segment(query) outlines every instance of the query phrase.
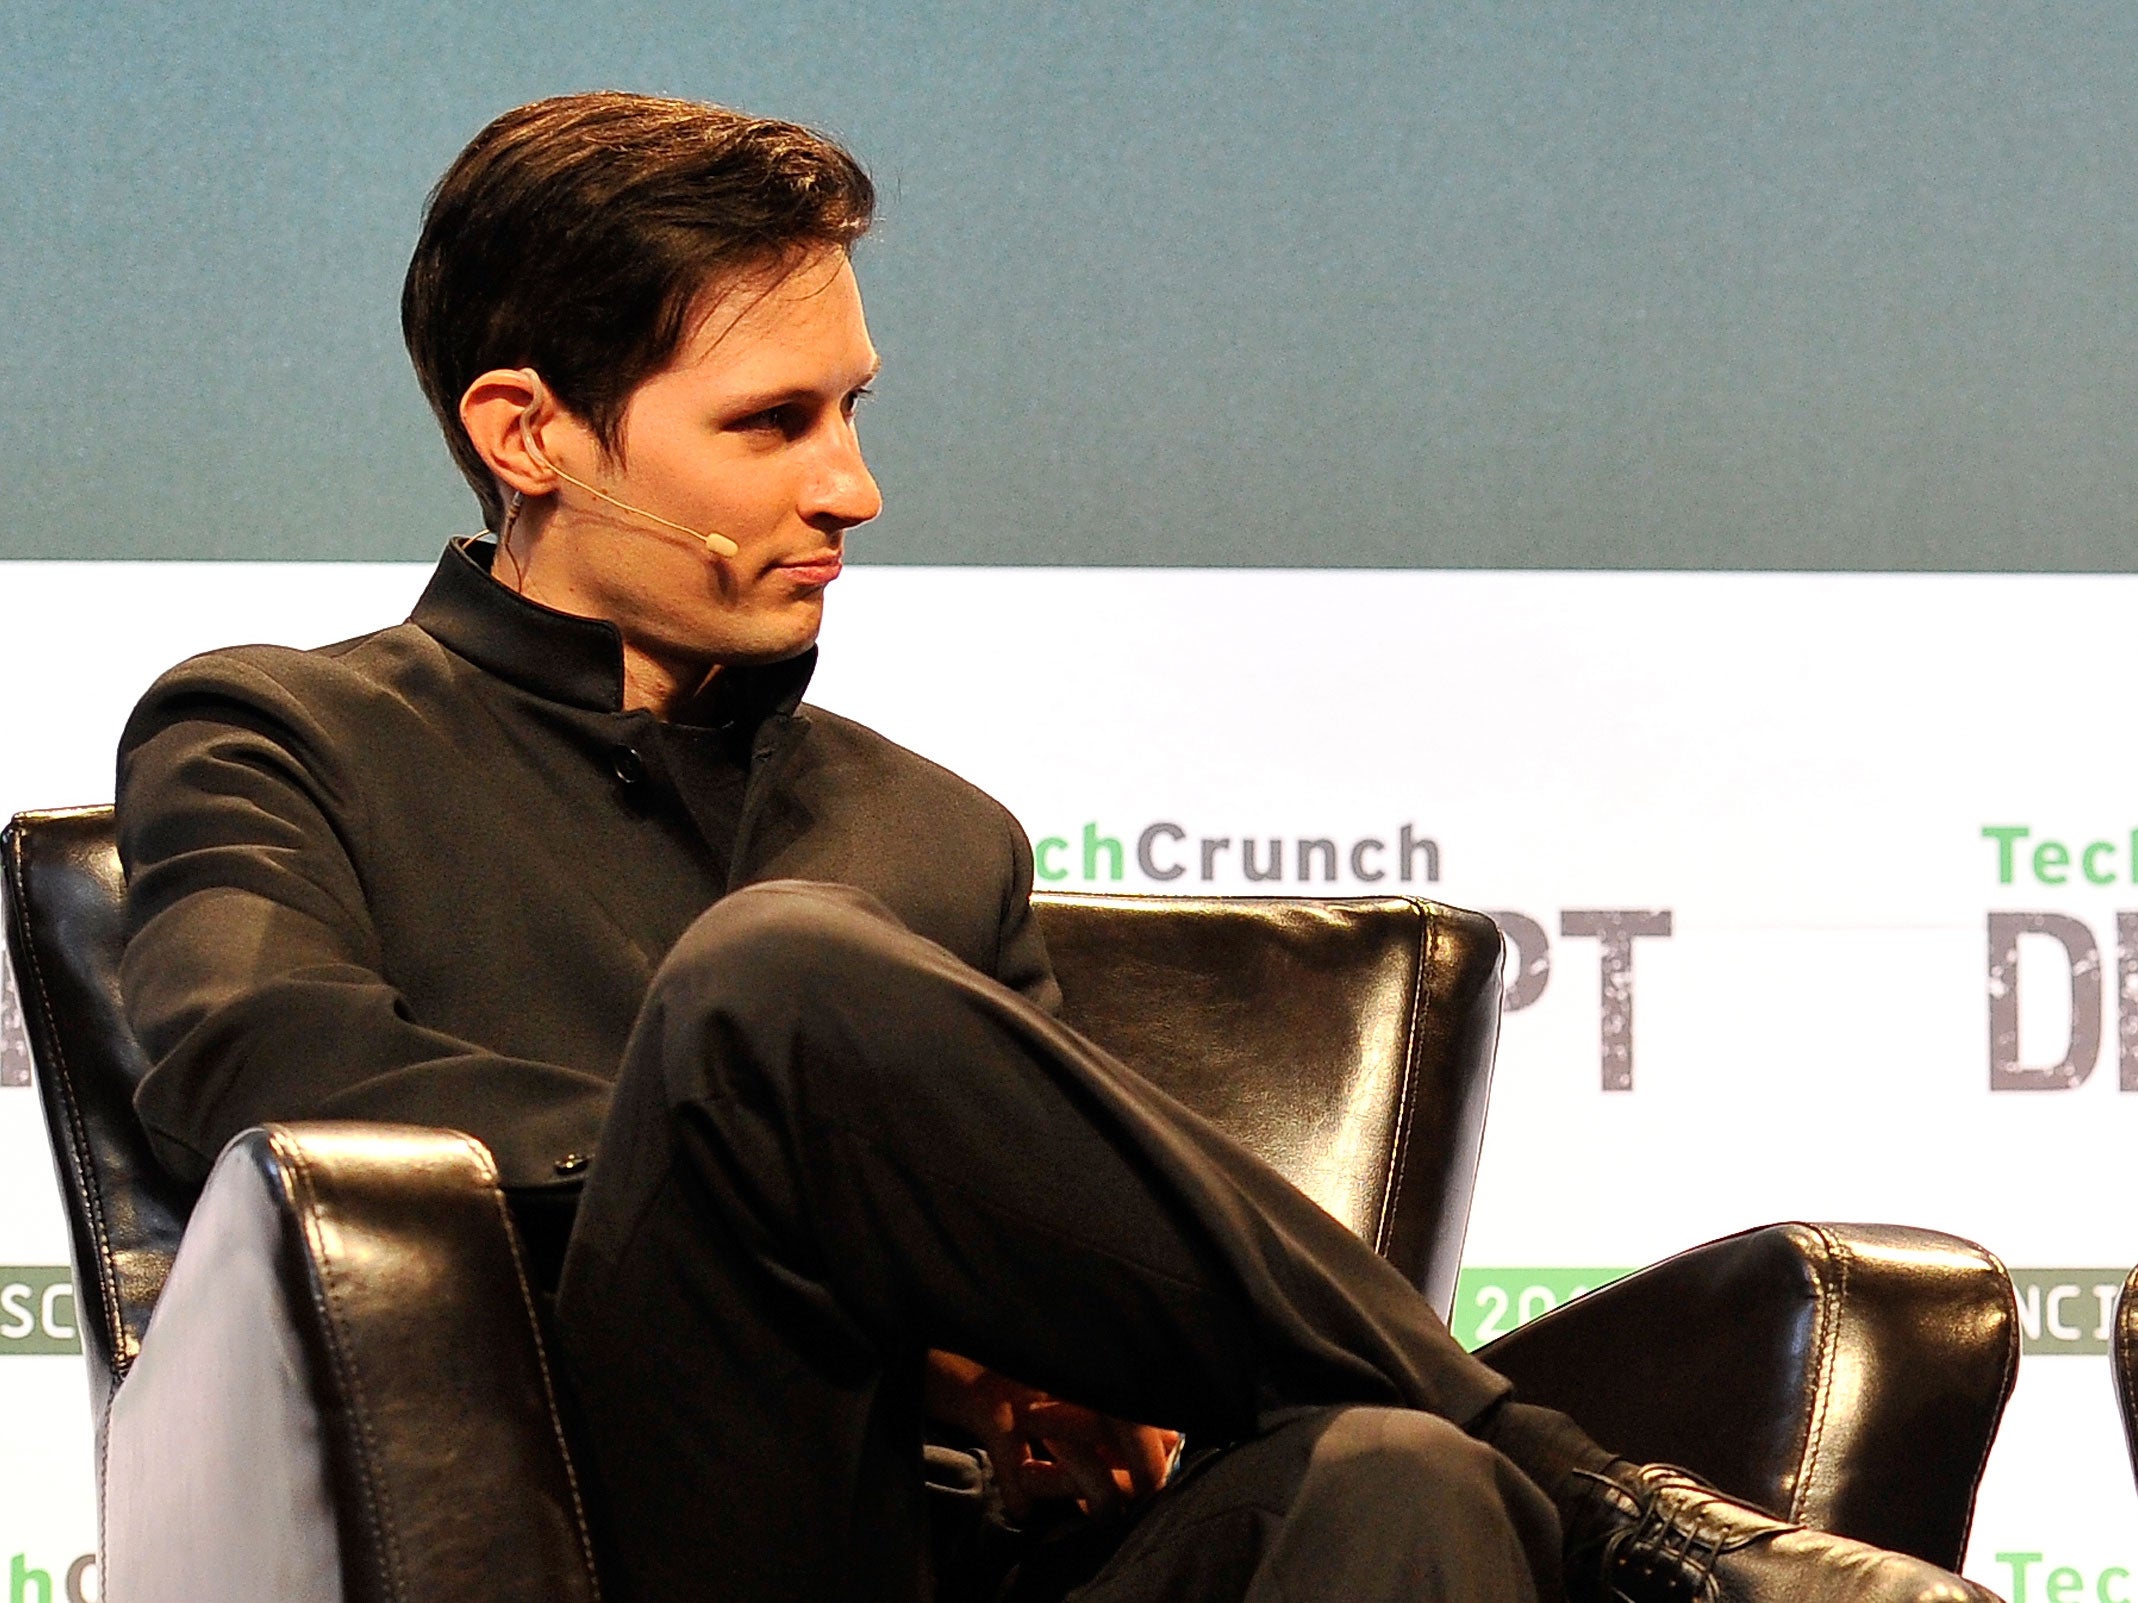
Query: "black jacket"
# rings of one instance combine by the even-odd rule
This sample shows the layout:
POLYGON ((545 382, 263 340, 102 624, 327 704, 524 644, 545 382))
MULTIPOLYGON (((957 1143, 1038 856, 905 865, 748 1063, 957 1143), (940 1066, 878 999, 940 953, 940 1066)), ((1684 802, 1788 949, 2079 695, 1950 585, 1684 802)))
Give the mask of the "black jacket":
POLYGON ((799 704, 815 658, 719 674, 702 724, 622 711, 621 641, 613 626, 536 606, 487 576, 488 547, 449 547, 408 624, 312 652, 254 645, 198 656, 161 677, 137 707, 121 740, 116 803, 130 926, 121 974, 127 1013, 153 1064, 135 1100, 158 1155, 180 1177, 197 1181, 232 1134, 263 1119, 366 1118, 451 1126, 486 1141, 511 1186, 549 1184, 595 1146, 623 1046, 656 964, 694 918, 729 889, 778 877, 844 882, 872 893, 912 929, 1051 1010, 1059 1001, 1030 909, 1030 849, 1012 816, 978 789, 854 722, 799 704))

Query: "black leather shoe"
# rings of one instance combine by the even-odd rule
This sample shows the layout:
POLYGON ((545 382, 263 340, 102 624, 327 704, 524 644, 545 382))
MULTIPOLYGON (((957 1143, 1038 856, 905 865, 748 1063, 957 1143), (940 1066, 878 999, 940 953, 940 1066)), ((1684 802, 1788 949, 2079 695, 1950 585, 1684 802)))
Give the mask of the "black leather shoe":
POLYGON ((1576 1473, 1592 1487, 1584 1510, 1567 1534, 1566 1590, 1573 1603, 1998 1603, 1995 1594, 1922 1560, 1778 1520, 1672 1466, 1618 1464, 1610 1474, 1576 1473))

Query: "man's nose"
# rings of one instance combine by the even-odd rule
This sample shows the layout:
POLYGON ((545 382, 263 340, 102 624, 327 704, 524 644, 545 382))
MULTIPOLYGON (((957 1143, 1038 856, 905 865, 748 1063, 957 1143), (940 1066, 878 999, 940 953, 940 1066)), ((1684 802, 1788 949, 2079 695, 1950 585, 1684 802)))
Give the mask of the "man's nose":
POLYGON ((830 445, 806 489, 801 513, 811 523, 830 523, 846 529, 873 520, 882 510, 882 494, 863 457, 858 441, 850 425, 841 431, 842 437, 830 445))

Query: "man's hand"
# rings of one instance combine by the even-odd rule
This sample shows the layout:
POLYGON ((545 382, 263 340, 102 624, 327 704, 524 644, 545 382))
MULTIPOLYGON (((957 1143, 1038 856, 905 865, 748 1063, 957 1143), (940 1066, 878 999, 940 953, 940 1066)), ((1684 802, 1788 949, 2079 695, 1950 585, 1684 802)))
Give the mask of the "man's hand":
POLYGON ((1178 1432, 1118 1420, 1081 1405, 1056 1399, 959 1355, 936 1350, 928 1353, 923 1400, 930 1416, 963 1429, 978 1439, 990 1456, 1008 1513, 1023 1520, 1037 1501, 1072 1498, 1095 1519, 1113 1516, 1129 1501, 1149 1495, 1166 1483, 1180 1439, 1178 1432))

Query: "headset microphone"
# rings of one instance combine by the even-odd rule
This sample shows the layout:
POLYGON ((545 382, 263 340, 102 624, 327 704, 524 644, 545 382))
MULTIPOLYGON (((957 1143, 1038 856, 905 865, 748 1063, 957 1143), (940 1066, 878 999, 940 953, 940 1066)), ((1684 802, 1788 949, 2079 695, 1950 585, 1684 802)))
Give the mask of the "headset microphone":
POLYGON ((565 482, 621 510, 702 542, 709 554, 725 558, 739 555, 740 546, 724 534, 692 528, 622 500, 566 472, 549 460, 537 442, 532 424, 533 414, 541 403, 544 388, 538 374, 531 369, 523 371, 533 391, 532 397, 520 415, 519 422, 524 445, 536 464, 565 482))

